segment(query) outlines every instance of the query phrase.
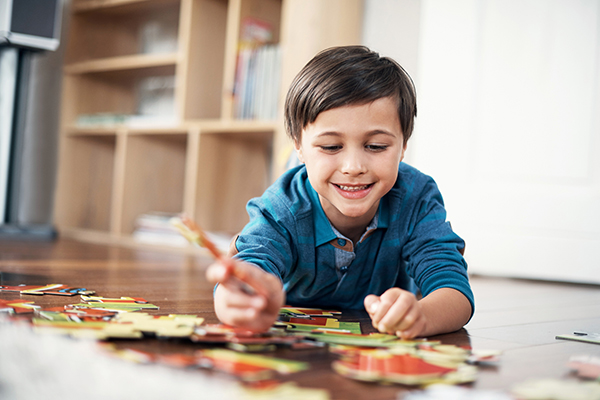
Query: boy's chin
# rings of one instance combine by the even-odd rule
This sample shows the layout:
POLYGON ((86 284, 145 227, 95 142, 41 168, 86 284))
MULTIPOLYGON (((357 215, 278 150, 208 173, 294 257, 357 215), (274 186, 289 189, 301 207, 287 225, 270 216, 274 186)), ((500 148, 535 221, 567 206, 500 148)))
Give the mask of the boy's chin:
POLYGON ((368 207, 337 207, 338 212, 344 217, 348 219, 354 219, 359 220, 367 217, 373 207, 368 207))
POLYGON ((358 205, 356 200, 334 199, 338 201, 332 201, 328 199, 327 200, 321 197, 321 203, 328 218, 333 221, 354 220, 358 223, 364 222, 363 219, 371 219, 377 210, 378 204, 374 204, 371 202, 362 202, 358 205))

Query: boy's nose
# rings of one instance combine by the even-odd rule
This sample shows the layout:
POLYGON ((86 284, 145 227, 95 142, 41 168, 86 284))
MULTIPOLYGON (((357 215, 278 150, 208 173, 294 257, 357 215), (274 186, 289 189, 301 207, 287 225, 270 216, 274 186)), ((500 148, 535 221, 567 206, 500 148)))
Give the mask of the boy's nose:
POLYGON ((342 173, 349 175, 358 175, 362 174, 366 172, 366 165, 360 152, 352 151, 348 151, 345 155, 342 164, 342 173))

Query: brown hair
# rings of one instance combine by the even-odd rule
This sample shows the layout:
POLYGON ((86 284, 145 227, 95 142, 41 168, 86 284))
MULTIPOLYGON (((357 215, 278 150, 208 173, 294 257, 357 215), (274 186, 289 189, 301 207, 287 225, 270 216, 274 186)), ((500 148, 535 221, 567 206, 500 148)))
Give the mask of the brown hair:
POLYGON ((411 136, 417 111, 416 106, 416 94, 413 81, 405 70, 393 59, 384 57, 364 46, 341 46, 323 50, 307 63, 294 79, 287 93, 285 104, 285 127, 288 134, 297 144, 300 140, 301 132, 308 124, 313 123, 321 112, 342 106, 366 104, 384 97, 393 97, 397 102, 399 119, 405 144, 411 136))

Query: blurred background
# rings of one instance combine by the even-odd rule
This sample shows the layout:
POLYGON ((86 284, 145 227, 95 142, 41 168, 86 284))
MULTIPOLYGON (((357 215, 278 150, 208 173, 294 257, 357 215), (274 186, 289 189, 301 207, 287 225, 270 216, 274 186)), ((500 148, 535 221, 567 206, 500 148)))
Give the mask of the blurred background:
POLYGON ((467 242, 466 255, 471 272, 508 276, 600 283, 600 71, 600 1, 525 0, 375 1, 366 2, 364 42, 396 58, 409 70, 416 82, 419 106, 416 131, 409 145, 407 161, 436 179, 445 198, 449 218, 454 228, 467 242))

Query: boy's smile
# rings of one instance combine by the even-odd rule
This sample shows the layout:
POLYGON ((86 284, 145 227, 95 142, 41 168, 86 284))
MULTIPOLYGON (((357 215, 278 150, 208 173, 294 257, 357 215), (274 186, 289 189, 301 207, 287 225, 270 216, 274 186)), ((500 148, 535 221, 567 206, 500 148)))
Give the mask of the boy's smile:
POLYGON ((354 240, 356 236, 360 236, 377 211, 380 199, 392 188, 397 178, 398 166, 404 155, 405 147, 399 120, 396 101, 388 96, 366 104, 345 106, 332 109, 320 113, 315 121, 303 129, 300 141, 296 146, 300 160, 305 163, 311 184, 318 194, 323 208, 330 221, 341 233, 354 240))

